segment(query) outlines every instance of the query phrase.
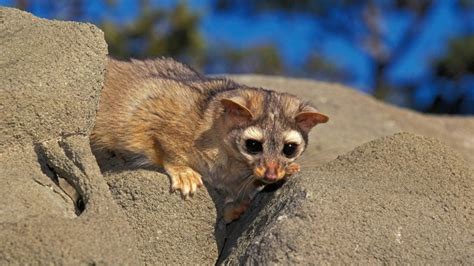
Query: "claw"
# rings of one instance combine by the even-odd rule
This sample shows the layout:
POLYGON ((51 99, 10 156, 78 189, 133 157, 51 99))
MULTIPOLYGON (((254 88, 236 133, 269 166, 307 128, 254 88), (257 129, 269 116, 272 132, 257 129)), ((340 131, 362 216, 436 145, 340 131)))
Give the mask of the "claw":
POLYGON ((190 192, 191 196, 196 192, 197 188, 197 183, 193 182, 191 184, 191 188, 190 192))
POLYGON ((176 192, 174 191, 179 190, 183 199, 188 199, 188 196, 193 196, 197 190, 198 187, 202 186, 202 180, 200 174, 188 167, 165 167, 171 179, 171 192, 176 192))
POLYGON ((286 174, 286 176, 290 176, 299 172, 300 170, 300 165, 296 163, 291 163, 285 168, 286 174))

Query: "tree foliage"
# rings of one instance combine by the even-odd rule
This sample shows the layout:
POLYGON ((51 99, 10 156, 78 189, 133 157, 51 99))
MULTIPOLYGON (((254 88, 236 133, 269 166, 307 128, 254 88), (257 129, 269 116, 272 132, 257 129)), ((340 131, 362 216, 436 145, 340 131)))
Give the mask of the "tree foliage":
POLYGON ((474 114, 474 35, 467 35, 450 40, 446 54, 436 60, 433 65, 435 70, 436 75, 435 79, 437 92, 436 97, 432 105, 428 107, 427 111, 435 113, 448 113, 452 114, 467 113, 474 114))
MULTIPOLYGON (((420 88, 426 85, 426 79, 412 81, 408 84, 392 83, 389 78, 389 71, 399 64, 408 54, 417 41, 421 33, 428 27, 427 21, 437 1, 429 0, 336 0, 332 1, 326 0, 318 1, 304 0, 300 1, 282 0, 263 0, 254 2, 250 0, 217 0, 216 10, 225 12, 233 9, 238 6, 246 11, 248 15, 256 15, 267 12, 282 12, 290 14, 311 16, 324 30, 318 37, 322 40, 328 36, 338 35, 363 53, 372 66, 372 86, 374 96, 381 99, 388 100, 395 94, 416 106, 414 96, 420 88), (392 31, 387 24, 389 17, 404 17, 411 18, 398 39, 391 38, 392 31)), ((454 113, 461 112, 474 113, 474 107, 466 108, 461 106, 474 105, 474 101, 471 97, 473 89, 462 89, 459 81, 472 74, 474 44, 472 40, 472 20, 466 19, 463 26, 471 30, 464 33, 450 42, 448 54, 436 59, 437 63, 433 65, 434 70, 429 82, 435 95, 431 105, 422 107, 421 111, 454 113)), ((341 70, 323 62, 313 68, 313 76, 330 75, 338 72, 338 78, 351 75, 341 75, 341 70)), ((469 17, 474 7, 474 0, 460 0, 455 2, 459 15, 469 17)), ((473 87, 472 81, 467 87, 473 87)), ((322 58, 317 53, 315 58, 322 58)), ((312 64, 307 61, 306 66, 312 64)))
POLYGON ((141 58, 163 56, 169 56, 186 61, 192 64, 200 65, 204 51, 205 46, 203 38, 198 29, 199 15, 189 9, 186 4, 180 3, 170 10, 161 9, 153 6, 147 1, 141 1, 140 8, 140 15, 135 18, 132 22, 124 25, 120 23, 105 19, 102 20, 99 25, 104 31, 106 40, 109 46, 109 53, 114 56, 120 58, 141 58))

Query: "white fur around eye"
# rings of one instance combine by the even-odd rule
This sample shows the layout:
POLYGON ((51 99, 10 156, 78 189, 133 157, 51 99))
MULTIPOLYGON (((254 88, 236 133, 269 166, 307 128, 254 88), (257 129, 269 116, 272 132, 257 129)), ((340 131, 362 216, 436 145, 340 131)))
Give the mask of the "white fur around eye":
POLYGON ((285 143, 295 143, 299 145, 300 144, 303 142, 303 138, 301 134, 298 131, 294 130, 288 130, 290 131, 285 131, 283 135, 284 137, 285 143))
POLYGON ((263 132, 260 128, 253 126, 249 127, 243 132, 243 139, 252 139, 260 141, 263 140, 264 134, 263 136, 263 132))

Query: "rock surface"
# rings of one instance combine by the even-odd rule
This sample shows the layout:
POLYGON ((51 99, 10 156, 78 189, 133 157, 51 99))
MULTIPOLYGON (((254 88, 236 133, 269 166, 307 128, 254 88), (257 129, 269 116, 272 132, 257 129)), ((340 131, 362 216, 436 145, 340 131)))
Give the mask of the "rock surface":
POLYGON ((381 138, 365 144, 327 164, 301 174, 288 182, 275 193, 259 195, 260 207, 249 210, 233 228, 228 248, 223 255, 225 265, 244 264, 255 265, 273 263, 285 265, 340 263, 347 264, 409 264, 414 262, 422 264, 441 264, 448 265, 474 262, 474 253, 472 229, 473 222, 474 182, 473 172, 457 154, 436 140, 407 133, 381 138))
POLYGON ((36 18, 27 13, 3 7, 0 12, 0 46, 1 86, 2 92, 0 96, 1 138, 0 149, 4 149, 12 146, 35 143, 51 139, 51 136, 60 136, 66 134, 88 134, 93 126, 100 92, 103 82, 105 56, 107 49, 102 32, 91 24, 86 24, 70 22, 49 21, 36 18))
POLYGON ((214 264, 218 256, 218 244, 223 241, 223 230, 218 230, 216 208, 213 199, 205 189, 201 189, 192 199, 184 200, 177 194, 170 194, 169 180, 167 176, 151 169, 124 169, 123 165, 128 164, 116 158, 101 161, 101 166, 112 170, 106 170, 104 176, 108 183, 115 200, 124 210, 130 224, 136 233, 139 240, 137 244, 142 261, 150 265, 173 265, 214 264))
POLYGON ((474 118, 428 116, 384 104, 362 94, 339 85, 296 79, 247 75, 233 76, 236 81, 292 93, 312 101, 331 118, 328 124, 316 127, 310 137, 310 145, 303 159, 303 172, 275 191, 260 194, 242 219, 228 226, 224 237, 216 210, 220 205, 220 199, 212 190, 200 190, 192 200, 184 201, 177 195, 169 195, 169 178, 153 169, 132 169, 119 157, 99 157, 100 170, 90 150, 87 136, 92 128, 99 95, 103 80, 106 46, 101 31, 89 24, 42 20, 14 9, 0 8, 0 193, 0 264, 214 264, 219 257, 220 263, 231 264, 259 263, 304 264, 320 262, 360 262, 473 264, 473 176, 471 167, 474 162, 474 118), (57 184, 65 179, 75 187, 85 205, 84 211, 76 209, 72 201, 57 184), (441 141, 406 133, 394 135, 402 130, 436 138, 441 141))
POLYGON ((119 207, 115 204, 89 147, 88 135, 94 123, 94 117, 103 80, 106 50, 102 32, 92 25, 50 21, 36 18, 27 13, 7 8, 0 8, 0 61, 0 114, 1 118, 0 159, 0 192, 3 196, 0 200, 0 264, 38 264, 131 263, 137 260, 134 235, 119 207), (78 217, 71 199, 57 186, 58 178, 65 178, 79 190, 87 209, 78 217))
POLYGON ((19 263, 96 264, 134 264, 138 262, 153 264, 191 264, 196 263, 213 264, 218 256, 217 231, 215 227, 217 218, 214 201, 204 189, 190 201, 184 201, 177 195, 170 196, 167 177, 154 171, 140 170, 118 172, 119 165, 103 176, 90 149, 88 137, 93 126, 99 97, 103 83, 107 50, 102 32, 93 25, 69 22, 50 21, 37 18, 25 12, 7 8, 0 8, 0 77, 2 81, 0 97, 1 134, 0 143, 0 190, 3 196, 0 202, 0 264, 19 263), (68 180, 82 197, 85 207, 84 212, 79 214, 71 200, 57 184, 64 179, 68 180))

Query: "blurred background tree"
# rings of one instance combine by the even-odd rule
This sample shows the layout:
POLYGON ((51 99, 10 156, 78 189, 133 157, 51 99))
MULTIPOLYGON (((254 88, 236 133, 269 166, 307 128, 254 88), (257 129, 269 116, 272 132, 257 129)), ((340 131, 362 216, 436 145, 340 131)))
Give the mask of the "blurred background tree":
POLYGON ((432 105, 425 111, 436 113, 449 113, 451 114, 466 113, 474 114, 474 97, 472 93, 474 89, 474 35, 469 35, 452 39, 449 43, 449 47, 447 53, 436 60, 434 64, 436 76, 435 79, 438 85, 437 88, 439 91, 432 105))
MULTIPOLYGON (((156 1, 146 0, 132 1, 135 7, 128 10, 120 0, 87 1, 83 0, 4 0, 9 4, 43 17, 96 23, 104 32, 111 56, 122 58, 142 58, 160 56, 171 56, 207 73, 252 73, 295 76, 342 82, 372 94, 377 98, 424 112, 458 114, 474 114, 474 0, 336 0, 313 1, 309 0, 238 0, 180 1, 156 1), (218 37, 213 39, 203 33, 204 24, 219 24, 222 20, 229 21, 236 17, 253 22, 257 28, 261 17, 273 17, 288 21, 303 21, 317 30, 301 37, 312 41, 308 54, 293 52, 292 56, 285 55, 283 47, 270 39, 261 38, 259 42, 249 41, 241 31, 225 41, 218 37), (450 29, 453 25, 433 24, 434 18, 439 13, 440 5, 448 3, 457 17, 456 27, 450 29), (449 33, 442 41, 423 41, 423 37, 437 31, 434 27, 449 33), (430 50, 432 46, 440 47, 432 54, 418 63, 415 59, 414 50, 430 50), (344 47, 336 50, 342 54, 339 59, 326 51, 342 43, 344 47), (359 62, 348 66, 341 63, 341 56, 346 61, 360 57, 359 62), (418 76, 409 72, 418 68, 423 69, 418 76), (360 79, 361 68, 368 78, 360 79)), ((264 37, 276 29, 264 27, 257 35, 264 37)), ((287 40, 290 49, 299 50, 298 40, 287 40)), ((235 29, 222 27, 217 33, 231 35, 235 29)), ((290 27, 278 33, 282 39, 287 38, 288 30, 294 30, 290 27)))
MULTIPOLYGON (((474 113, 474 81, 473 76, 474 50, 473 13, 474 1, 470 0, 453 1, 459 17, 464 17, 459 35, 449 41, 449 47, 446 53, 433 60, 431 73, 429 77, 407 82, 394 82, 390 80, 388 72, 407 56, 410 56, 410 48, 414 46, 426 27, 430 26, 427 22, 437 1, 431 0, 395 0, 391 1, 361 0, 348 0, 320 1, 302 0, 298 1, 286 0, 263 0, 259 1, 245 0, 217 0, 216 11, 226 11, 234 9, 239 5, 247 7, 248 15, 254 16, 263 12, 284 12, 310 16, 321 24, 324 29, 318 37, 322 40, 335 34, 357 47, 370 62, 372 70, 371 93, 377 98, 387 101, 393 99, 400 104, 427 112, 456 114, 461 113, 474 113), (409 17, 408 22, 398 34, 397 38, 393 38, 394 33, 390 27, 388 18, 395 18, 409 17), (416 95, 427 85, 434 95, 430 105, 420 106, 417 102, 416 95)), ((331 59, 327 59, 322 63, 311 69, 309 73, 317 73, 321 76, 333 76, 334 68, 336 73, 341 71, 327 63, 331 59)), ((351 75, 337 74, 336 80, 340 80, 342 76, 351 75)))

